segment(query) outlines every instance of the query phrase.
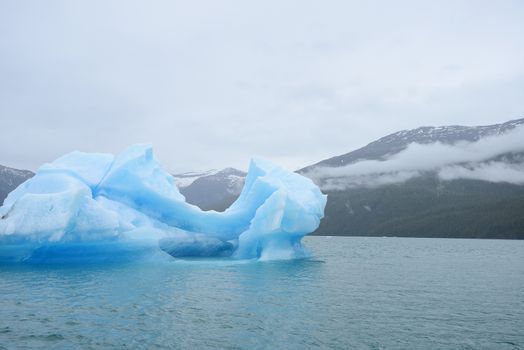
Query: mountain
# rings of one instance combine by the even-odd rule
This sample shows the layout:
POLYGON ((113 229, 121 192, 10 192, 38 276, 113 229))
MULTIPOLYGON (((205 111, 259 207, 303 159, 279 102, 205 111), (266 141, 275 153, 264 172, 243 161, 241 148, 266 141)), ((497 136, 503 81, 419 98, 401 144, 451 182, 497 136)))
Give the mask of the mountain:
POLYGON ((2 203, 9 193, 13 190, 20 184, 34 175, 31 171, 25 170, 20 170, 0 165, 0 203, 2 203))
POLYGON ((497 183, 484 181, 459 179, 451 181, 442 181, 432 173, 409 180, 403 183, 371 187, 350 188, 340 191, 327 191, 328 200, 325 212, 327 214, 315 234, 320 235, 435 237, 462 238, 491 238, 524 239, 524 187, 507 183, 497 183))
POLYGON ((319 166, 326 167, 339 167, 351 164, 361 160, 382 160, 392 155, 400 152, 406 149, 408 145, 413 143, 424 144, 428 144, 439 142, 446 144, 455 144, 461 141, 472 142, 477 141, 488 136, 492 136, 504 134, 520 125, 524 125, 524 118, 499 124, 484 126, 444 126, 436 127, 426 126, 411 130, 403 130, 381 138, 361 148, 351 152, 324 160, 299 170, 298 173, 305 173, 319 166))
POLYGON ((172 174, 173 177, 176 184, 179 188, 186 187, 190 185, 197 179, 201 177, 207 176, 211 176, 219 172, 219 171, 215 169, 212 169, 207 171, 201 172, 189 172, 177 174, 172 174))
POLYGON ((240 193, 244 184, 245 172, 232 168, 227 168, 219 171, 213 170, 201 173, 194 173, 174 174, 175 182, 179 187, 180 191, 186 198, 187 202, 198 206, 204 210, 213 210, 222 211, 229 207, 236 199, 240 193))
MULTIPOLYGON (((315 234, 327 235, 386 236, 488 238, 503 238, 524 239, 524 188, 523 184, 500 181, 483 181, 479 178, 453 177, 446 179, 442 177, 441 169, 426 169, 403 181, 395 181, 372 185, 357 185, 323 188, 328 197, 326 216, 315 234)), ((358 150, 324 160, 300 170, 303 175, 310 176, 320 169, 328 169, 324 173, 333 173, 333 169, 350 169, 362 161, 380 161, 382 165, 394 155, 398 156, 412 143, 428 145, 438 143, 452 146, 462 141, 473 142, 492 136, 503 136, 518 126, 524 125, 524 118, 500 124, 474 127, 460 126, 428 127, 400 131, 377 140, 358 150)), ((446 169, 458 169, 470 176, 476 170, 492 170, 499 175, 507 169, 514 170, 524 179, 524 153, 520 151, 503 153, 477 162, 462 161, 446 169)), ((325 179, 313 179, 322 186, 328 183, 325 179)), ((485 171, 482 175, 490 174, 485 171)))

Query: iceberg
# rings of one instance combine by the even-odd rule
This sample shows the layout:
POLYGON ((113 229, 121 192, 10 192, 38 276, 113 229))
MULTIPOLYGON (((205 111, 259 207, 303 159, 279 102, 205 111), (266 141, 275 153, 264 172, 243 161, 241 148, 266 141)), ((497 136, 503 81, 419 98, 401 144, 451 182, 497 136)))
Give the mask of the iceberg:
POLYGON ((144 258, 219 257, 266 260, 301 258, 309 254, 300 242, 302 238, 316 229, 323 217, 327 198, 311 180, 261 159, 252 159, 244 187, 238 199, 224 212, 204 211, 188 203, 175 185, 173 177, 161 167, 149 144, 138 144, 130 147, 116 157, 110 154, 74 152, 65 155, 39 168, 35 176, 22 184, 9 194, 0 210, 0 263, 70 263, 132 261, 144 258))

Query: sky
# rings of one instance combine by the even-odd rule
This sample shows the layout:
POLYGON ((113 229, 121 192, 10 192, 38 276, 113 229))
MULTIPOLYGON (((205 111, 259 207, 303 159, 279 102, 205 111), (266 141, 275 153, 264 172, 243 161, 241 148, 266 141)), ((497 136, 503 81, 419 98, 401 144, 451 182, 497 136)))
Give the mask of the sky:
POLYGON ((504 0, 436 1, 305 1, 199 1, 76 1, 0 0, 0 164, 32 170, 72 150, 118 153, 134 142, 151 142, 160 161, 171 172, 199 171, 230 166, 245 170, 252 156, 262 157, 293 170, 357 149, 376 139, 399 130, 431 125, 487 125, 524 117, 524 2, 504 0))

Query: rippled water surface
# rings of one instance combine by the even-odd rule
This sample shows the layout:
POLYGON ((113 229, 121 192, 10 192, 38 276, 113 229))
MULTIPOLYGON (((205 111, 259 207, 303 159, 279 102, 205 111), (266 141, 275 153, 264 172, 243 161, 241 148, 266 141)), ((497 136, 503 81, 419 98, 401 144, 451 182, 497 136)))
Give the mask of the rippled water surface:
POLYGON ((314 251, 314 258, 306 260, 262 263, 207 260, 104 266, 44 267, 0 266, 0 349, 72 349, 76 348, 139 349, 171 348, 190 349, 220 348, 233 349, 303 349, 307 348, 362 349, 524 349, 524 241, 514 241, 378 238, 349 238, 308 237, 305 244, 314 251))

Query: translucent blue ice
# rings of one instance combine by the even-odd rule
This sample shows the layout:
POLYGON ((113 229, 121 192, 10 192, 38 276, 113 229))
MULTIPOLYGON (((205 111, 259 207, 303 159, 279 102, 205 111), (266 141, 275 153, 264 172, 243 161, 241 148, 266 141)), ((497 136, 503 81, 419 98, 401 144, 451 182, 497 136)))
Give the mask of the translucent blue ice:
POLYGON ((229 256, 233 258, 269 260, 276 259, 291 259, 308 255, 301 243, 302 237, 317 228, 324 213, 326 198, 312 181, 298 174, 290 172, 261 159, 252 160, 241 196, 224 212, 203 211, 187 202, 174 183, 172 176, 164 170, 154 156, 150 145, 141 144, 130 147, 116 157, 108 154, 73 152, 41 167, 34 176, 9 194, 0 210, 0 262, 55 263, 133 260, 146 257, 172 257, 218 257, 229 256))

